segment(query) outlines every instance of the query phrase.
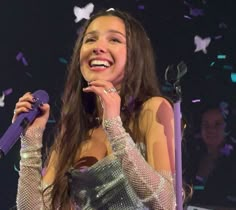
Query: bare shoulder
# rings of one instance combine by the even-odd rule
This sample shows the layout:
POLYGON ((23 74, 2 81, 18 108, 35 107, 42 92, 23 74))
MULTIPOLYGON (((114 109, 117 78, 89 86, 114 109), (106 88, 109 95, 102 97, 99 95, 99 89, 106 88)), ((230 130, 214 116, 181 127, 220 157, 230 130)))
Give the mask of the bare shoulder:
POLYGON ((146 109, 156 111, 160 108, 163 108, 169 110, 167 109, 172 109, 172 105, 170 101, 169 101, 165 98, 164 97, 156 96, 157 97, 152 97, 146 101, 144 102, 143 107, 143 111, 148 110, 146 109))

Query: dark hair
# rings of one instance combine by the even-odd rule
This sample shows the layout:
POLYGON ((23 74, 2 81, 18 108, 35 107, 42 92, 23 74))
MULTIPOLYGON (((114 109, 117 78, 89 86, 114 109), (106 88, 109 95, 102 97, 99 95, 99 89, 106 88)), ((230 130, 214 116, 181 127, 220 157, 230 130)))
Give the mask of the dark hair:
POLYGON ((52 196, 52 204, 54 209, 59 205, 63 207, 69 206, 68 181, 66 173, 73 164, 78 147, 81 145, 81 142, 89 138, 89 131, 99 125, 96 119, 98 112, 96 105, 96 98, 95 94, 83 93, 82 88, 88 86, 81 73, 80 68, 79 57, 84 35, 90 23, 97 18, 101 16, 115 16, 121 18, 125 24, 127 44, 127 60, 124 77, 122 82, 120 91, 121 103, 121 116, 124 126, 136 142, 140 131, 138 118, 140 113, 142 104, 148 99, 153 96, 161 96, 156 77, 154 55, 150 40, 141 24, 135 19, 127 13, 116 10, 109 11, 102 11, 93 16, 87 21, 76 42, 71 61, 68 70, 68 75, 62 99, 62 105, 61 118, 58 124, 58 131, 53 145, 51 151, 56 150, 56 175, 53 183, 52 196), (132 120, 133 126, 132 131, 128 128, 132 120))
POLYGON ((221 102, 210 102, 202 104, 198 114, 195 118, 199 118, 196 122, 198 123, 197 128, 194 133, 193 129, 183 137, 185 139, 182 141, 183 145, 183 165, 185 165, 183 168, 183 173, 186 181, 189 183, 193 182, 195 178, 200 161, 203 156, 208 153, 207 147, 202 138, 200 134, 201 130, 201 124, 203 115, 208 112, 212 110, 219 110, 219 111, 222 115, 226 124, 225 131, 227 133, 229 132, 230 135, 226 135, 224 143, 221 147, 222 148, 227 144, 228 144, 232 145, 235 149, 235 145, 236 146, 231 137, 231 117, 232 113, 231 112, 230 105, 223 101, 221 102), (199 133, 198 134, 197 136, 195 132, 199 133), (226 109, 222 108, 225 107, 226 109))

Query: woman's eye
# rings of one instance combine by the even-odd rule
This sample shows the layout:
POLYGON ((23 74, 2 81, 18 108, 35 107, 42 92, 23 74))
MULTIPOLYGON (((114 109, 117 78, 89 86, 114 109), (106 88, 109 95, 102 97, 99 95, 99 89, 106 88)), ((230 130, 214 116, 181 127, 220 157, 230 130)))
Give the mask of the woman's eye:
POLYGON ((87 38, 85 41, 85 43, 91 42, 95 41, 95 38, 87 38))
POLYGON ((116 38, 112 38, 111 40, 112 42, 116 42, 120 43, 121 41, 120 40, 116 38))

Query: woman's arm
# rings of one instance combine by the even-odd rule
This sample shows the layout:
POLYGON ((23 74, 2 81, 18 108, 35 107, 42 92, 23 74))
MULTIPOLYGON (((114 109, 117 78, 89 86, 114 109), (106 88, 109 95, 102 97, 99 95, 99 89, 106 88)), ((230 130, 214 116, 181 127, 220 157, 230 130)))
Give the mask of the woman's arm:
POLYGON ((174 166, 174 143, 173 114, 172 108, 168 102, 163 98, 157 97, 151 99, 145 103, 143 110, 141 114, 140 124, 144 133, 147 149, 148 164, 140 153, 130 136, 123 127, 120 117, 116 117, 112 119, 104 120, 103 125, 111 144, 114 153, 121 161, 124 171, 130 182, 130 183, 137 194, 144 203, 152 209, 161 209, 170 210, 175 209, 174 166))
POLYGON ((42 142, 43 128, 31 128, 27 130, 26 134, 21 136, 21 147, 20 154, 21 158, 20 163, 20 168, 18 184, 17 195, 17 209, 31 210, 34 209, 46 209, 45 206, 48 206, 50 199, 49 200, 50 195, 48 191, 43 192, 45 187, 42 182, 42 160, 41 156, 42 142))
MULTIPOLYGON (((42 142, 42 138, 43 134, 49 115, 50 106, 48 104, 44 104, 40 106, 41 113, 27 129, 24 135, 21 136, 21 142, 20 157, 21 155, 19 176, 16 203, 17 201, 17 209, 29 210, 36 209, 45 209, 45 204, 49 203, 47 194, 49 195, 48 190, 44 191, 44 187, 42 183, 42 160, 41 156, 42 142)), ((33 95, 29 92, 28 92, 22 96, 16 104, 12 121, 14 121, 19 114, 30 111, 35 101, 33 95)))

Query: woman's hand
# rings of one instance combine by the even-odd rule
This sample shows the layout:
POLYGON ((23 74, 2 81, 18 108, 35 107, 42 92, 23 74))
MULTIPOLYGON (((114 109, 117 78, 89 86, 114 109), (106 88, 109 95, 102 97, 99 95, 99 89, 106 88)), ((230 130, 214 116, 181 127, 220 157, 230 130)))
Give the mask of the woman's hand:
MULTIPOLYGON (((32 110, 32 105, 34 104, 35 100, 33 96, 30 92, 28 92, 23 95, 23 96, 19 98, 18 102, 17 102, 14 110, 14 114, 12 119, 12 123, 13 123, 18 115, 22 113, 30 112, 31 108, 32 110)), ((39 107, 41 111, 41 113, 33 122, 30 126, 31 127, 36 127, 45 128, 47 121, 48 121, 50 108, 49 104, 41 104, 43 105, 39 107)))
POLYGON ((111 82, 106 81, 102 80, 94 80, 96 81, 89 82, 89 86, 83 89, 84 92, 92 92, 96 94, 99 98, 101 102, 101 105, 103 109, 103 119, 110 119, 116 117, 120 115, 120 107, 121 99, 119 95, 111 82))

